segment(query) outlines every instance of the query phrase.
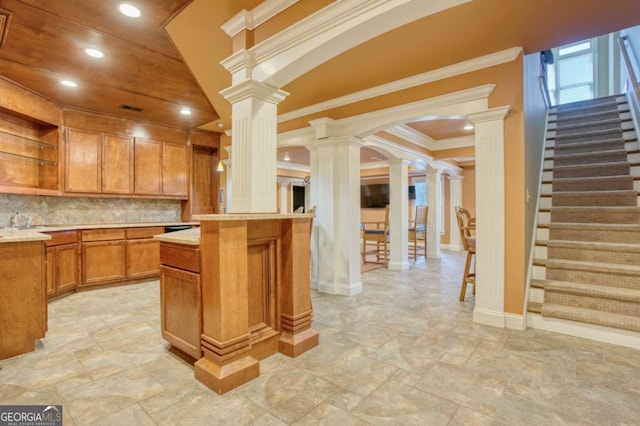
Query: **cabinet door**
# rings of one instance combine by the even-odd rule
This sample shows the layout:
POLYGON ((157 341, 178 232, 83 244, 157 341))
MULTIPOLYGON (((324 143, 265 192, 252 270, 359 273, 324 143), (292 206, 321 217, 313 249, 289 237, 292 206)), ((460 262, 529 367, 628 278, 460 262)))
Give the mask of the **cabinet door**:
POLYGON ((46 247, 46 278, 47 296, 50 296, 56 293, 57 290, 55 284, 55 265, 56 261, 55 256, 55 247, 46 247))
POLYGON ((134 190, 135 194, 146 195, 162 195, 162 142, 139 139, 135 139, 134 148, 134 190))
POLYGON ((152 239, 141 239, 137 240, 127 241, 127 274, 128 278, 138 278, 159 275, 160 253, 160 242, 152 239))
POLYGON ((187 146, 169 143, 163 143, 163 176, 162 181, 163 195, 172 196, 187 196, 187 146))
POLYGON ((132 138, 113 135, 105 134, 103 139, 102 152, 102 192, 106 193, 129 194, 133 194, 133 142, 132 138))
POLYGON ((81 286, 85 286, 105 283, 114 282, 126 279, 126 245, 124 240, 120 241, 111 241, 89 242, 82 244, 82 281, 81 286))
POLYGON ((197 359, 201 357, 200 337, 202 330, 202 316, 200 275, 164 266, 161 266, 160 282, 161 286, 161 319, 162 337, 179 349, 197 359))
POLYGON ((67 135, 65 147, 65 191, 70 192, 97 193, 101 193, 101 134, 99 133, 78 130, 69 128, 67 131, 67 135))
POLYGON ((75 288, 78 284, 78 267, 77 244, 75 243, 55 247, 56 253, 55 257, 56 261, 56 270, 55 274, 56 280, 56 286, 57 292, 69 291, 75 288))

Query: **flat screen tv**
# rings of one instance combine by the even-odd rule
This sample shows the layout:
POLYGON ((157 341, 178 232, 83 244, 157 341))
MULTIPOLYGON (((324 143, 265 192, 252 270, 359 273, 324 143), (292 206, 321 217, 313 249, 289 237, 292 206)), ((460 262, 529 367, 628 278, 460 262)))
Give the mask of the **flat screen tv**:
POLYGON ((384 208, 389 202, 389 183, 382 183, 380 184, 365 184, 361 185, 361 208, 384 208))

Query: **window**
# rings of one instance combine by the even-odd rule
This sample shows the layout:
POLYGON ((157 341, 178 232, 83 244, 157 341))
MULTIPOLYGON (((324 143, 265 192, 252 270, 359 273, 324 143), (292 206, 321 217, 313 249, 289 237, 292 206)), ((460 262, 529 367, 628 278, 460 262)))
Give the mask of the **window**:
POLYGON ((420 183, 414 183, 415 187, 416 194, 415 205, 418 206, 426 206, 426 183, 422 182, 420 183))
POLYGON ((580 101, 594 98, 595 92, 595 83, 596 39, 590 39, 553 49, 554 51, 555 63, 548 68, 549 77, 549 89, 553 104, 562 104, 580 101))

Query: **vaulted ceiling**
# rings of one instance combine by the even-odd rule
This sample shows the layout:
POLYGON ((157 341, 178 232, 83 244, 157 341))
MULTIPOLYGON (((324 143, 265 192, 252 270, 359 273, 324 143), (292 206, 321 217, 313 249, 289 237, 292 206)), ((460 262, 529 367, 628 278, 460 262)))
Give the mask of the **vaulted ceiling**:
MULTIPOLYGON (((0 51, 0 75, 63 105, 133 119, 187 128, 200 127, 219 132, 218 123, 229 129, 231 108, 218 92, 231 85, 231 77, 219 62, 233 54, 232 41, 220 27, 240 11, 254 9, 262 0, 131 0, 143 12, 140 18, 127 18, 117 12, 117 0, 0 0, 0 15, 10 16, 0 51), (89 58, 82 50, 93 46, 106 53, 102 59, 89 58), (79 85, 72 89, 59 84, 62 79, 75 79, 79 85), (191 108, 193 114, 186 116, 178 113, 183 106, 191 108)), ((600 0, 473 0, 388 32, 348 50, 287 84, 283 89, 291 94, 278 106, 281 114, 380 85, 520 45, 527 54, 640 24, 640 2, 633 0, 604 1, 600 0)), ((272 31, 284 28, 334 1, 330 0, 300 0, 268 24, 269 30, 255 30, 254 35, 257 43, 272 31)), ((464 120, 430 120, 407 125, 435 141, 463 135, 464 120)), ((342 114, 358 113, 366 109, 365 104, 354 104, 342 114)))

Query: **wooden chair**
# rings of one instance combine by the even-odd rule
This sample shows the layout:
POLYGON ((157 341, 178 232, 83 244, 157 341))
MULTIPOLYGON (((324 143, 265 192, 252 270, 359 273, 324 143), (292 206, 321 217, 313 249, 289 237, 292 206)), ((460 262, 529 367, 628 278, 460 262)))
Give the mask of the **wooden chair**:
POLYGON ((472 257, 475 262, 476 244, 475 233, 475 219, 471 217, 469 211, 460 207, 456 206, 455 211, 457 221, 461 239, 465 250, 467 253, 465 268, 463 276, 459 301, 464 301, 465 297, 467 284, 473 284, 473 294, 475 294, 475 264, 473 273, 470 273, 472 257))
POLYGON ((293 213, 298 214, 304 213, 304 206, 300 206, 294 210, 293 213))
POLYGON ((409 222, 409 233, 408 237, 409 243, 409 257, 417 261, 418 252, 426 258, 427 249, 426 245, 427 243, 427 226, 428 206, 416 206, 416 211, 414 220, 409 222), (422 246, 418 246, 418 242, 422 242, 422 246))
POLYGON ((362 238, 363 242, 362 257, 363 263, 367 263, 367 254, 376 254, 376 263, 382 263, 386 268, 388 263, 389 214, 389 205, 385 207, 384 222, 374 222, 375 228, 368 228, 366 227, 372 223, 362 223, 362 238), (369 249, 370 246, 374 246, 375 249, 369 249))

